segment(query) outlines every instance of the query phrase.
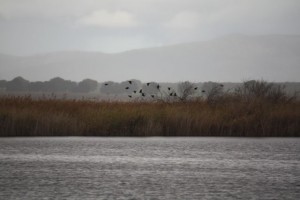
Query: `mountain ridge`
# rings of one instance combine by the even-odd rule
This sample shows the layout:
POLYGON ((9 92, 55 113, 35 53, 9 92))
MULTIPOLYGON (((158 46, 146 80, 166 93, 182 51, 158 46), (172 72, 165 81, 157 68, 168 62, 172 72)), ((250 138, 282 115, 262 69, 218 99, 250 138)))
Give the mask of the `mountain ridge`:
POLYGON ((203 41, 165 46, 131 50, 119 53, 110 54, 99 52, 73 51, 67 51, 53 52, 29 56, 11 56, 0 53, 0 79, 11 79, 19 75, 31 80, 47 80, 53 77, 59 76, 74 80, 81 80, 85 78, 91 78, 100 81, 112 80, 119 81, 134 78, 147 81, 174 82, 188 80, 197 82, 212 81, 228 81, 239 82, 248 79, 263 79, 280 82, 289 81, 299 81, 297 74, 300 74, 300 35, 276 35, 262 36, 232 35, 207 41, 203 41))

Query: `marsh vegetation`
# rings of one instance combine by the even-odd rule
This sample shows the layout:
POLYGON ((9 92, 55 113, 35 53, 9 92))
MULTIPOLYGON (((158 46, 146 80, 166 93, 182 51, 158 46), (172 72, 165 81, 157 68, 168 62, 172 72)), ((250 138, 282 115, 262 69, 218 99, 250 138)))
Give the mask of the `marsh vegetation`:
POLYGON ((283 87, 262 81, 250 81, 243 84, 233 92, 225 92, 217 86, 211 90, 204 96, 189 98, 189 94, 182 89, 181 96, 162 98, 144 101, 140 98, 125 102, 121 101, 102 101, 55 99, 33 99, 29 97, 4 96, 0 98, 0 136, 251 136, 255 137, 276 136, 300 136, 300 103, 295 96, 291 97, 285 94, 283 87))

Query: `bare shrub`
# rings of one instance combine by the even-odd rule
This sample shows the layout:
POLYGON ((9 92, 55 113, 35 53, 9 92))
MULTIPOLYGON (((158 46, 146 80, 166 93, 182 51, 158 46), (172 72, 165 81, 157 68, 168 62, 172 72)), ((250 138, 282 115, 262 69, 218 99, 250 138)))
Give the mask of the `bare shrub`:
POLYGON ((202 89, 204 89, 204 95, 205 93, 207 103, 211 105, 222 101, 224 96, 223 85, 215 82, 208 82, 207 84, 206 82, 202 89))
POLYGON ((278 102, 284 102, 290 99, 288 95, 287 95, 285 91, 285 87, 286 86, 273 83, 270 83, 263 80, 258 81, 256 80, 250 80, 252 81, 247 81, 243 83, 240 87, 236 88, 234 93, 242 100, 250 101, 256 99, 269 100, 267 101, 275 103, 278 102))
POLYGON ((186 101, 192 96, 196 93, 195 86, 194 84, 188 81, 183 82, 179 83, 178 88, 178 98, 182 101, 186 101))

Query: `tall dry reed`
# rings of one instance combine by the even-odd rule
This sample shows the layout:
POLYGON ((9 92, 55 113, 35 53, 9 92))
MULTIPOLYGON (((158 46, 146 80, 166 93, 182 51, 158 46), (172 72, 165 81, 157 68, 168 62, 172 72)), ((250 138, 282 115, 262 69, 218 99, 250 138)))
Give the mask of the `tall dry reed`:
POLYGON ((206 100, 201 99, 189 102, 175 102, 171 103, 159 102, 101 102, 78 100, 43 99, 35 100, 28 97, 4 97, 0 98, 0 136, 139 136, 235 136, 266 137, 271 136, 278 137, 295 137, 300 136, 300 101, 282 102, 271 102, 265 99, 254 99, 251 101, 245 101, 235 96, 223 96, 221 100, 216 101, 212 104, 206 100))

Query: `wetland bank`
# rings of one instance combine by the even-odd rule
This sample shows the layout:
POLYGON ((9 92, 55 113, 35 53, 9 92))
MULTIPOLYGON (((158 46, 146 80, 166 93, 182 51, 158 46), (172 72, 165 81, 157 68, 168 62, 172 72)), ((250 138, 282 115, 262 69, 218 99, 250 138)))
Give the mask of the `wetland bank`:
POLYGON ((168 95, 162 98, 150 99, 137 98, 129 101, 108 101, 44 98, 35 99, 29 96, 1 96, 0 101, 0 136, 126 136, 137 137, 144 136, 234 136, 257 137, 298 137, 300 133, 300 103, 297 96, 290 96, 286 94, 281 86, 261 81, 246 82, 234 92, 223 92, 219 86, 210 92, 205 98, 189 96, 185 92, 194 92, 195 88, 190 86, 176 96, 168 95))

